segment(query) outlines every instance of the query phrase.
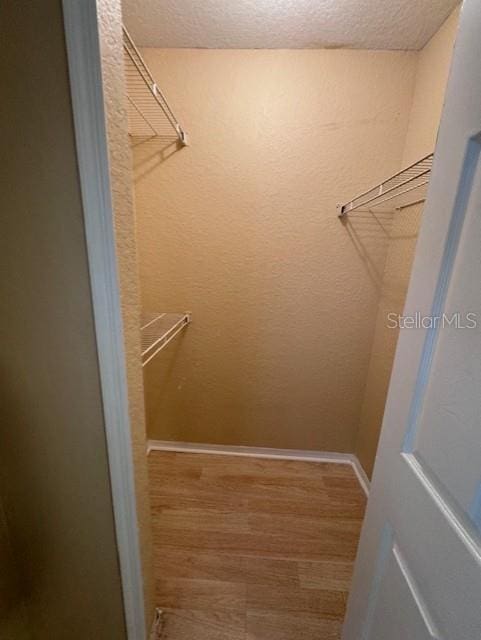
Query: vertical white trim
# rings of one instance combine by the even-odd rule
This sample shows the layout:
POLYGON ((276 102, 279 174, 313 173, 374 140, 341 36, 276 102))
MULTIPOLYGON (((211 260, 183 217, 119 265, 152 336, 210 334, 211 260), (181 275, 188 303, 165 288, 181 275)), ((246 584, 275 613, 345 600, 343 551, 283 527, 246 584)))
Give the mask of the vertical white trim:
POLYGON ((356 455, 352 453, 352 464, 354 471, 363 490, 367 497, 369 497, 370 487, 370 481, 365 471, 356 455))
POLYGON ((138 532, 125 362, 119 290, 116 263, 113 219, 101 69, 101 59, 96 6, 96 0, 63 0, 63 9, 79 172, 82 198, 102 394, 115 523, 122 583, 128 640, 144 640, 146 636, 142 572, 138 532))

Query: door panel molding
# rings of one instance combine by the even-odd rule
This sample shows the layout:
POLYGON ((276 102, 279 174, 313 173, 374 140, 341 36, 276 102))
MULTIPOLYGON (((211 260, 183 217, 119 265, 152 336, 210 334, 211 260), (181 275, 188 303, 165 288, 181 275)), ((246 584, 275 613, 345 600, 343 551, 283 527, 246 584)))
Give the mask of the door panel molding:
POLYGON ((481 562, 481 534, 467 512, 462 509, 456 499, 452 497, 448 490, 430 469, 428 465, 421 460, 416 454, 409 454, 403 453, 402 456, 424 489, 447 520, 447 522, 465 545, 469 547, 479 562, 481 562))
POLYGON ((393 548, 393 554, 400 570, 408 586, 413 599, 420 613, 426 627, 433 640, 442 640, 441 636, 434 621, 426 603, 422 596, 418 585, 413 575, 410 570, 406 561, 397 543, 394 543, 393 548))
POLYGON ((420 588, 395 536, 393 527, 390 523, 386 523, 383 528, 379 545, 379 551, 375 570, 370 589, 368 607, 361 634, 361 640, 383 640, 387 638, 386 633, 395 640, 405 637, 405 633, 415 627, 418 633, 422 633, 423 639, 428 640, 443 640, 433 616, 421 592, 420 588), (386 601, 393 589, 399 590, 404 596, 404 601, 391 606, 386 601))

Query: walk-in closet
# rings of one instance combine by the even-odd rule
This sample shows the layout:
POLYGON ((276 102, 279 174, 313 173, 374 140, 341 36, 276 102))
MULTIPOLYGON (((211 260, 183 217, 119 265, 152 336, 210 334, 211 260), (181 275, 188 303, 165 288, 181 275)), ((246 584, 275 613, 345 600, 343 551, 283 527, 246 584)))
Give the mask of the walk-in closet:
POLYGON ((434 149, 458 18, 455 1, 409 7, 420 16, 394 15, 379 3, 370 3, 361 22, 355 2, 332 8, 328 28, 321 18, 323 6, 308 3, 228 6, 213 2, 200 6, 188 1, 159 4, 145 0, 123 1, 123 48, 140 295, 142 362, 154 555, 154 604, 162 609, 163 637, 175 640, 194 638, 270 639, 339 638, 379 435, 406 291, 431 173, 434 149))
MULTIPOLYGON (((19 205, 10 219, 2 255, 15 274, 2 293, 8 301, 1 359, 14 374, 4 403, 17 435, 1 435, 0 514, 1 570, 0 636, 6 640, 61 640, 70 623, 85 639, 118 640, 352 640, 342 631, 384 415, 398 338, 407 324, 403 312, 426 201, 436 170, 436 143, 460 16, 458 0, 202 0, 50 0, 32 14, 9 4, 12 37, 6 49, 9 119, 23 122, 7 128, 9 199, 19 205), (31 73, 26 81, 15 71, 14 58, 31 73), (42 176, 28 182, 34 164, 42 176), (12 341, 12 327, 22 336, 12 341)), ((392 640, 379 631, 365 632, 363 640, 392 640)), ((383 627, 371 610, 368 629, 383 627)))
POLYGON ((420 17, 386 14, 380 3, 370 3, 364 21, 355 16, 355 3, 332 9, 332 32, 319 20, 324 8, 310 3, 232 6, 207 3, 201 7, 187 1, 158 4, 144 0, 123 1, 123 49, 140 292, 142 363, 153 535, 155 605, 162 609, 163 638, 339 639, 385 403, 406 291, 431 173, 436 138, 458 18, 455 1, 416 6, 420 17))

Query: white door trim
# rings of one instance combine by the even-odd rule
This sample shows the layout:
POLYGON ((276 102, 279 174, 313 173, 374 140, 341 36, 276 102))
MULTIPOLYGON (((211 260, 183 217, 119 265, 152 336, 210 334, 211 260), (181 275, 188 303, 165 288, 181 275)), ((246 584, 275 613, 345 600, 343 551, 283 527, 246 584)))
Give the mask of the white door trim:
POLYGON ((357 457, 351 453, 329 452, 321 451, 286 449, 230 445, 220 445, 171 441, 148 440, 147 449, 148 455, 153 451, 165 451, 220 455, 242 456, 260 458, 327 463, 346 464, 351 465, 365 494, 369 495, 370 482, 357 457))
POLYGON ((144 640, 146 636, 143 585, 137 518, 123 335, 116 261, 113 217, 101 69, 101 59, 96 6, 96 0, 63 0, 64 21, 79 172, 94 315, 113 505, 128 640, 144 640))

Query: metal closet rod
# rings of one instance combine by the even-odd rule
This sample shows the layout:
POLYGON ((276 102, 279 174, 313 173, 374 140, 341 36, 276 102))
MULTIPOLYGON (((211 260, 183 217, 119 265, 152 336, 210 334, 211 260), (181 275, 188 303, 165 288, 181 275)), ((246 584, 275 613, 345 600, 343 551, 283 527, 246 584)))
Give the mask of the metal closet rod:
MULTIPOLYGON (((370 204, 377 206, 383 203, 403 195, 428 184, 429 183, 429 175, 432 168, 433 152, 424 157, 418 161, 394 174, 379 184, 365 191, 347 203, 340 206, 339 218, 343 218, 349 213, 354 212, 363 208, 370 204), (425 176, 428 178, 416 184, 399 191, 399 189, 425 176), (355 203, 365 196, 369 196, 370 194, 374 194, 356 205, 355 203), (400 178, 402 179, 391 186, 388 185, 400 178)), ((422 202, 425 198, 421 198, 413 202, 404 204, 394 209, 402 209, 422 202)))

